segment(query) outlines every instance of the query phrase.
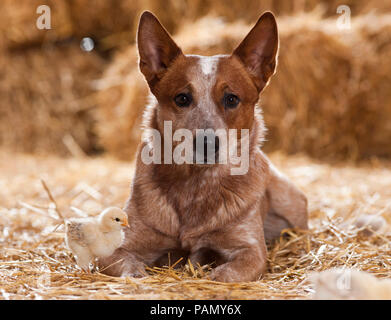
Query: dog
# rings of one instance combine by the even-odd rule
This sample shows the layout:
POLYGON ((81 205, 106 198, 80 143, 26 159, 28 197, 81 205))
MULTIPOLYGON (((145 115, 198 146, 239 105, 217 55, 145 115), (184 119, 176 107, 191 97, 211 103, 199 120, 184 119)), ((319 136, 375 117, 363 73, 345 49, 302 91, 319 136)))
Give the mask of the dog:
MULTIPOLYGON (((184 128, 196 136, 199 129, 248 130, 248 147, 241 149, 242 153, 248 153, 248 168, 241 174, 232 174, 233 163, 218 163, 208 164, 208 158, 201 153, 201 163, 145 163, 143 156, 150 141, 143 138, 138 150, 135 175, 132 181, 130 196, 124 208, 128 215, 130 227, 126 230, 124 243, 112 256, 99 260, 98 265, 107 275, 139 277, 145 275, 145 266, 164 265, 180 256, 189 259, 194 265, 210 263, 214 266, 209 276, 213 280, 223 282, 245 282, 259 280, 267 268, 267 250, 265 240, 277 237, 284 228, 308 229, 307 199, 304 194, 276 169, 260 149, 265 130, 258 102, 260 94, 276 70, 279 43, 277 25, 274 14, 265 12, 231 55, 203 56, 185 55, 153 14, 147 11, 141 15, 137 36, 139 55, 139 66, 149 86, 153 99, 144 116, 144 131, 152 130, 159 133, 166 144, 165 125, 170 123, 174 131, 184 128)), ((219 136, 212 134, 212 153, 218 158, 221 146, 219 136)), ((158 149, 158 155, 171 156, 170 151, 158 149)), ((208 147, 210 141, 205 138, 200 142, 208 147)), ((237 143, 237 148, 243 147, 244 143, 237 143)), ((194 149, 197 144, 194 137, 194 149)))

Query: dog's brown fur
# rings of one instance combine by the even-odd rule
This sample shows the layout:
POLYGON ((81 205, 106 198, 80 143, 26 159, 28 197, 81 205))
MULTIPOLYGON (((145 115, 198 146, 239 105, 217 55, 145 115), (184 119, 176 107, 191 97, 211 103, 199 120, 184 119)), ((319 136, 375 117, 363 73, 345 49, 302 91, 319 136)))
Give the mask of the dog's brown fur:
POLYGON ((264 134, 263 120, 256 106, 260 93, 275 71, 278 47, 277 25, 272 13, 265 13, 231 56, 217 56, 218 63, 212 74, 202 74, 199 67, 202 56, 184 55, 155 17, 147 11, 141 17, 138 35, 138 44, 140 56, 140 68, 145 77, 156 100, 146 115, 146 126, 162 131, 164 121, 172 120, 173 129, 186 128, 194 132, 198 128, 250 129, 249 169, 245 175, 230 175, 231 164, 219 164, 203 166, 191 164, 144 164, 139 153, 146 143, 141 143, 130 197, 125 208, 129 217, 130 227, 126 232, 126 241, 111 257, 99 260, 99 265, 106 268, 104 272, 117 276, 139 276, 144 273, 145 265, 150 266, 167 263, 166 258, 169 252, 172 262, 179 256, 189 257, 193 264, 217 263, 210 276, 214 280, 227 282, 250 281, 258 279, 266 270, 266 251, 265 238, 273 238, 279 235, 282 229, 292 227, 307 229, 307 201, 305 196, 272 165, 259 148, 264 134), (180 109, 173 103, 173 96, 184 91, 191 91, 194 99, 194 106, 180 109), (221 106, 221 98, 225 91, 234 92, 241 99, 238 108, 228 110, 221 106), (211 81, 210 77, 214 77, 211 88, 205 86, 211 81), (205 94, 210 88, 210 95, 205 94))

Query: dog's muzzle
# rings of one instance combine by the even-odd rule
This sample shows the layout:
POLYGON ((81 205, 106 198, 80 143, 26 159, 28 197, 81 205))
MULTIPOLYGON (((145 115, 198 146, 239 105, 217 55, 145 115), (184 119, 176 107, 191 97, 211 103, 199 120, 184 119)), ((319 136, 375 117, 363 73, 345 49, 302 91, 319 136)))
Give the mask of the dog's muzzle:
POLYGON ((207 132, 204 134, 200 134, 195 137, 193 141, 194 159, 196 164, 214 164, 218 162, 219 142, 219 137, 214 134, 215 133, 207 132))

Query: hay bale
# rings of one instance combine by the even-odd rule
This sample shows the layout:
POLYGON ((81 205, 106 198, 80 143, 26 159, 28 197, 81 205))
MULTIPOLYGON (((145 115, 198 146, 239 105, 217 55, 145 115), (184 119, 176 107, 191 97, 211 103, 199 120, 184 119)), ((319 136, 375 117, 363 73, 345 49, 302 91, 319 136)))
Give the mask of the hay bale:
POLYGON ((95 83, 96 90, 99 90, 97 97, 98 109, 93 112, 96 119, 96 131, 99 136, 99 144, 109 153, 123 159, 130 159, 135 152, 139 142, 142 111, 147 102, 148 89, 143 80, 142 76, 134 66, 137 59, 135 51, 133 47, 120 54, 115 58, 115 62, 109 65, 102 79, 95 83))
MULTIPOLYGON (((389 130, 391 113, 391 84, 389 71, 389 56, 391 52, 391 41, 390 36, 391 20, 389 15, 376 16, 368 15, 354 19, 352 31, 344 32, 337 29, 335 20, 322 20, 318 15, 306 14, 279 19, 281 46, 278 71, 270 85, 263 94, 261 103, 263 107, 266 124, 269 130, 265 147, 268 151, 281 149, 289 153, 305 152, 314 157, 321 158, 361 159, 376 156, 391 157, 391 130, 389 130)), ((102 146, 111 153, 122 159, 132 158, 140 137, 140 119, 145 106, 147 89, 146 84, 138 70, 136 47, 131 46, 115 56, 98 85, 97 131, 102 146)), ((209 55, 231 51, 251 28, 243 23, 227 24, 216 18, 204 18, 193 24, 185 25, 175 39, 186 53, 195 53, 209 55)))
MULTIPOLYGON (((6 47, 24 47, 28 45, 37 45, 47 42, 59 41, 72 37, 80 38, 88 36, 93 38, 98 44, 98 48, 105 50, 119 47, 133 43, 139 16, 143 10, 149 10, 155 12, 168 30, 172 32, 178 31, 180 26, 186 23, 192 22, 208 14, 224 17, 227 22, 233 22, 239 19, 249 23, 255 21, 263 10, 270 10, 279 15, 287 15, 319 9, 326 16, 336 16, 337 7, 341 4, 339 0, 303 0, 299 1, 271 0, 260 1, 246 0, 241 1, 231 0, 171 0, 167 1, 157 0, 32 0, 25 1, 2 0, 0 6, 2 10, 2 19, 0 19, 0 41, 6 47), (35 27, 38 16, 36 12, 39 5, 47 5, 51 8, 52 18, 52 30, 39 30, 35 27)), ((353 16, 375 10, 383 13, 391 10, 391 2, 382 0, 345 0, 344 5, 350 6, 353 16)))
POLYGON ((87 36, 93 38, 97 45, 97 49, 103 51, 124 45, 127 45, 134 40, 139 13, 142 11, 143 1, 139 0, 113 0, 109 1, 105 0, 71 0, 69 3, 69 10, 72 21, 74 32, 74 36, 80 39, 87 36))
POLYGON ((0 57, 0 69, 3 73, 0 77, 0 97, 1 101, 0 116, 0 144, 12 150, 32 152, 53 152, 64 155, 73 152, 77 145, 86 152, 93 151, 95 144, 92 128, 93 124, 89 109, 95 105, 91 95, 93 92, 89 83, 100 76, 100 71, 103 67, 103 62, 96 54, 82 52, 78 45, 72 45, 53 47, 46 47, 42 49, 31 49, 25 52, 2 53, 0 57), (68 146, 64 145, 64 139, 68 146))
MULTIPOLYGON (((0 143, 12 146, 17 139, 30 135, 7 132, 7 122, 12 110, 13 117, 23 119, 37 119, 31 108, 14 109, 8 104, 15 100, 14 93, 6 88, 16 87, 21 94, 16 105, 26 105, 30 103, 26 92, 36 100, 45 114, 51 114, 54 108, 52 102, 58 99, 45 97, 46 91, 58 92, 55 84, 44 92, 32 82, 24 84, 25 72, 30 72, 32 78, 46 78, 31 61, 39 61, 43 65, 50 53, 58 49, 45 47, 54 45, 60 46, 73 41, 75 48, 60 55, 63 61, 58 63, 71 65, 73 60, 78 61, 83 54, 77 48, 79 38, 90 36, 96 40, 98 53, 127 44, 125 49, 118 53, 98 86, 102 88, 98 101, 100 107, 95 115, 99 122, 97 128, 101 143, 108 151, 127 159, 132 155, 139 140, 139 125, 147 94, 146 85, 137 68, 137 57, 134 46, 129 46, 133 41, 139 13, 145 9, 155 11, 169 31, 181 30, 177 35, 177 40, 188 53, 211 54, 231 51, 250 28, 244 22, 228 23, 237 19, 239 14, 244 21, 254 21, 262 10, 269 9, 279 13, 300 12, 315 8, 315 1, 309 0, 292 3, 277 1, 254 2, 220 1, 159 1, 95 0, 92 5, 90 0, 50 0, 42 1, 34 0, 17 3, 12 0, 5 0, 0 4, 5 16, 0 21, 0 39, 1 59, 7 79, 1 79, 1 98, 5 107, 2 113, 5 124, 1 132, 0 143), (43 4, 49 5, 52 13, 52 30, 40 30, 36 29, 37 7, 43 4), (226 22, 208 18, 191 22, 209 12, 224 17, 226 22), (10 68, 16 61, 19 65, 14 70, 10 68), (19 115, 18 110, 26 114, 19 115), (118 138, 118 133, 124 137, 118 138)), ((323 156, 338 153, 355 158, 374 155, 388 155, 390 146, 382 130, 388 128, 387 106, 375 114, 378 102, 390 93, 388 68, 389 39, 386 32, 380 32, 378 27, 372 31, 367 26, 359 28, 363 33, 360 39, 366 39, 377 46, 367 50, 375 52, 375 58, 364 64, 351 52, 355 44, 346 44, 338 40, 339 35, 331 35, 318 27, 311 31, 319 21, 310 26, 303 25, 303 35, 296 34, 288 35, 290 29, 297 30, 299 25, 308 20, 308 15, 296 15, 281 34, 282 46, 279 72, 264 96, 265 117, 270 128, 269 143, 265 146, 270 149, 280 148, 292 152, 303 150, 317 157, 320 149, 323 156), (307 118, 306 112, 320 100, 331 105, 337 99, 327 95, 322 84, 325 79, 336 90, 335 95, 346 104, 365 105, 363 112, 370 121, 370 127, 379 126, 381 130, 373 130, 371 138, 365 135, 368 125, 363 124, 347 135, 344 142, 333 142, 340 132, 329 135, 324 133, 329 127, 324 118, 327 108, 316 118, 314 114, 307 118), (366 75, 357 86, 362 89, 351 88, 347 91, 346 79, 351 78, 352 73, 366 75), (296 81, 294 75, 305 70, 304 81, 309 86, 308 90, 296 81), (311 61, 305 64, 297 50, 301 50, 311 61), (339 75, 332 71, 332 66, 339 64, 339 75), (322 71, 329 76, 320 82, 319 75, 322 71), (323 68, 318 68, 316 59, 322 59, 323 68), (291 90, 277 88, 288 83, 291 90), (376 84, 376 90, 364 89, 376 84), (293 121, 292 111, 298 108, 302 111, 295 112, 293 121), (303 131, 299 136, 290 132, 303 131), (308 41, 304 49, 299 46, 308 41)), ((62 141, 59 146, 45 147, 48 140, 60 142, 59 138, 51 139, 33 129, 33 142, 23 141, 18 144, 17 150, 59 150, 60 154, 65 153, 62 141), (43 142, 37 141, 42 136, 43 142)), ((85 129, 80 122, 78 132, 89 132, 88 137, 84 134, 75 140, 87 151, 95 149, 91 126, 93 122, 89 114, 84 112, 85 129)), ((368 5, 360 1, 352 3, 352 13, 375 7, 388 9, 381 1, 374 0, 368 5)), ((351 127, 351 121, 357 122, 355 108, 348 108, 352 115, 341 114, 336 124, 351 127)), ((81 89, 89 86, 82 74, 76 81, 80 84, 74 93, 66 90, 60 94, 78 97, 84 96, 81 89)), ((99 75, 103 66, 95 54, 90 54, 92 61, 81 59, 91 66, 91 74, 99 75)), ((59 80, 57 60, 48 57, 55 78, 59 80)), ((52 131, 54 120, 47 124, 42 120, 37 122, 42 127, 41 131, 52 131)), ((324 10, 328 14, 335 12, 336 3, 328 2, 324 10)), ((63 107, 60 119, 74 119, 73 111, 68 117, 63 107)), ((61 124, 65 131, 56 131, 58 137, 68 132, 69 124, 61 124)), ((73 76, 79 67, 75 66, 73 76)), ((281 21, 291 20, 284 17, 281 21)), ((363 60, 370 60, 369 56, 363 60)))
POLYGON ((288 19, 281 24, 281 53, 277 75, 265 92, 262 103, 269 132, 267 146, 269 150, 282 149, 289 153, 304 152, 316 158, 357 160, 373 157, 391 157, 391 146, 389 142, 391 138, 390 124, 391 116, 391 87, 388 58, 391 53, 391 38, 385 36, 391 28, 391 15, 377 16, 368 15, 353 20, 352 31, 344 33, 337 29, 333 20, 320 22, 307 20, 307 25, 301 25, 288 19))
POLYGON ((107 49, 122 44, 126 39, 126 45, 134 36, 138 15, 142 10, 143 1, 112 0, 114 1, 100 0, 32 0, 19 2, 12 0, 5 0, 0 3, 5 16, 0 21, 0 27, 1 43, 3 47, 10 48, 23 48, 33 46, 38 46, 43 43, 63 41, 69 38, 73 38, 80 39, 87 36, 92 37, 98 44, 102 40, 101 49, 107 49), (50 7, 51 11, 51 30, 41 30, 36 27, 36 22, 39 16, 36 9, 42 5, 46 5, 50 7))

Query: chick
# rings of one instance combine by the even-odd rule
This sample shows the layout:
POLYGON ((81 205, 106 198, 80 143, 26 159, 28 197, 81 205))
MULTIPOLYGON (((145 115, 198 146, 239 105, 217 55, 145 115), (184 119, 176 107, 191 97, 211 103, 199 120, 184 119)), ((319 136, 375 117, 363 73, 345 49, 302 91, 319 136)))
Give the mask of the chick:
POLYGON ((391 299, 391 280, 387 279, 379 279, 369 273, 351 269, 332 269, 310 275, 311 276, 311 280, 315 288, 313 299, 320 300, 358 300, 377 299, 386 300, 391 299))
POLYGON ((122 227, 129 227, 128 223, 127 214, 119 208, 113 207, 109 207, 95 217, 79 218, 72 218, 65 221, 66 234, 65 239, 67 247, 73 252, 76 257, 77 264, 85 271, 89 272, 89 265, 96 257, 106 257, 111 255, 121 244, 124 238, 122 227))

